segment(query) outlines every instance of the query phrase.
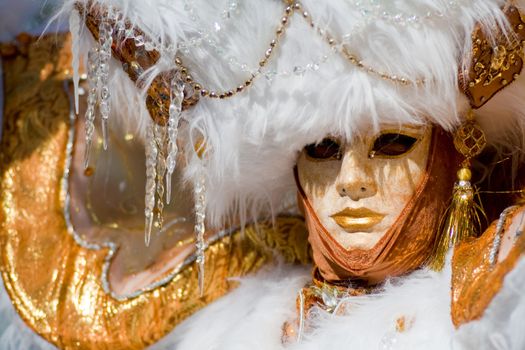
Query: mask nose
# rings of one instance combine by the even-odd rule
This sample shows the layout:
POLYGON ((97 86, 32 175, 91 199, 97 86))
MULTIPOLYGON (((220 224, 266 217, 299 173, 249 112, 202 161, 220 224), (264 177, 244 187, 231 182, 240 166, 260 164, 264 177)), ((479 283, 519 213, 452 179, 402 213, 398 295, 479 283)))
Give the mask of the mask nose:
POLYGON ((373 175, 373 172, 370 166, 366 150, 359 152, 359 150, 349 150, 344 154, 342 162, 341 169, 336 181, 336 189, 341 197, 347 196, 354 201, 356 201, 376 195, 377 191, 377 184, 373 175))

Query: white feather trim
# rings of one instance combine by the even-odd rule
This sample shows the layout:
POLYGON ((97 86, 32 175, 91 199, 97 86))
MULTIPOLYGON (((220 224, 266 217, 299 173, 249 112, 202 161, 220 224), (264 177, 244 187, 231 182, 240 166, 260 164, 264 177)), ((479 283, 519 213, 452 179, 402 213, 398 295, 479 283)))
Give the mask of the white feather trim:
MULTIPOLYGON (((200 161, 193 150, 193 136, 204 133, 210 154, 206 170, 208 197, 208 220, 215 226, 222 226, 227 218, 240 216, 241 223, 279 212, 285 199, 293 198, 295 190, 292 171, 298 153, 305 145, 319 140, 328 134, 336 134, 351 140, 354 135, 376 129, 382 123, 437 123, 449 131, 458 124, 466 107, 466 99, 458 92, 457 71, 469 61, 471 42, 470 35, 476 23, 481 23, 488 33, 499 27, 506 28, 507 22, 500 8, 504 0, 480 0, 464 2, 457 10, 450 11, 448 0, 387 1, 390 10, 423 15, 428 11, 447 13, 444 18, 425 21, 419 26, 402 26, 379 20, 370 22, 347 0, 327 1, 305 0, 304 4, 319 28, 329 29, 337 39, 351 32, 350 50, 375 69, 411 79, 422 78, 429 82, 423 86, 402 87, 359 70, 338 54, 333 54, 329 46, 306 23, 300 15, 294 15, 265 72, 289 72, 269 80, 260 77, 245 91, 233 98, 225 100, 202 99, 196 107, 186 112, 185 150, 188 161, 185 178, 192 180, 201 169, 200 161), (304 74, 293 74, 294 66, 305 66, 320 59, 325 54, 329 59, 316 71, 310 70, 304 74)), ((192 39, 201 29, 208 30, 217 23, 222 29, 211 37, 218 43, 218 50, 206 45, 196 46, 183 54, 194 78, 212 90, 233 89, 250 76, 228 62, 245 62, 248 67, 257 67, 283 14, 284 2, 276 0, 239 0, 238 13, 229 20, 221 20, 221 14, 229 1, 192 0, 193 13, 184 0, 97 0, 92 3, 115 6, 151 37, 172 45, 192 39)), ((482 124, 487 127, 492 141, 517 146, 511 135, 522 141, 525 121, 522 117, 525 99, 517 97, 525 87, 525 81, 521 78, 517 94, 507 87, 508 95, 482 113, 482 124)), ((128 111, 122 121, 142 130, 147 113, 128 111)), ((161 61, 149 73, 154 74, 173 67, 173 53, 163 50, 161 61)), ((136 93, 114 93, 116 106, 136 106, 136 93)), ((112 89, 119 91, 127 78, 123 76, 115 80, 112 89)), ((71 11, 74 0, 66 0, 62 13, 71 11)))
POLYGON ((525 319, 525 298, 522 291, 525 286, 525 260, 522 259, 512 273, 506 278, 503 288, 490 305, 482 319, 465 325, 455 330, 450 318, 450 267, 439 273, 426 270, 418 271, 409 276, 391 281, 383 292, 378 295, 351 298, 351 308, 347 316, 324 315, 317 320, 317 329, 301 342, 285 346, 281 344, 281 328, 284 322, 295 318, 295 297, 304 282, 311 278, 307 271, 283 266, 279 272, 266 273, 243 280, 241 287, 188 319, 164 339, 149 349, 154 350, 174 349, 211 350, 262 349, 266 350, 349 349, 523 349, 525 345, 522 324, 525 319), (407 330, 402 333, 396 332, 396 320, 403 315, 406 320, 407 330))

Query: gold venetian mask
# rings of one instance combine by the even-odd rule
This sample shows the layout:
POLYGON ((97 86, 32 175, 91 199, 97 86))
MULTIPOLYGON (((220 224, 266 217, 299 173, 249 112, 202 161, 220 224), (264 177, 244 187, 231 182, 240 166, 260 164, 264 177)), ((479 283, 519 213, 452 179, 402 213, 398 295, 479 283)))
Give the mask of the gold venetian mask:
POLYGON ((431 128, 412 126, 402 126, 398 127, 384 126, 379 133, 362 136, 350 143, 333 137, 327 137, 318 143, 306 146, 300 155, 297 163, 299 180, 304 191, 321 223, 335 240, 346 249, 371 249, 395 222, 413 195, 424 174, 427 162, 431 138, 431 128))

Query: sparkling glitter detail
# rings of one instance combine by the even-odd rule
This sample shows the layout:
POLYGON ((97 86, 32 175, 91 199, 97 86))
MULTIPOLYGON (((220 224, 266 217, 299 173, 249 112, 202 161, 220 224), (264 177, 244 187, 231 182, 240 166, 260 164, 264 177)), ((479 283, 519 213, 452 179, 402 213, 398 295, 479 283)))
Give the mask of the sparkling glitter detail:
POLYGON ((166 203, 170 204, 171 198, 171 188, 172 176, 176 167, 176 160, 178 152, 177 140, 178 132, 178 125, 180 121, 182 113, 182 105, 184 97, 184 90, 185 86, 183 82, 175 77, 171 82, 170 90, 171 100, 169 109, 168 130, 168 147, 166 163, 167 163, 166 186, 166 203))
POLYGON ((196 253, 197 257, 196 260, 198 267, 199 291, 202 296, 204 292, 205 257, 204 252, 206 248, 206 244, 204 239, 205 227, 206 194, 206 190, 205 179, 203 171, 201 170, 199 177, 195 184, 194 190, 195 210, 195 225, 196 247, 196 253))
POLYGON ((96 74, 99 58, 98 48, 93 48, 89 51, 88 56, 87 70, 88 90, 87 107, 85 117, 85 140, 84 167, 88 169, 94 130, 95 111, 97 100, 97 78, 96 74))

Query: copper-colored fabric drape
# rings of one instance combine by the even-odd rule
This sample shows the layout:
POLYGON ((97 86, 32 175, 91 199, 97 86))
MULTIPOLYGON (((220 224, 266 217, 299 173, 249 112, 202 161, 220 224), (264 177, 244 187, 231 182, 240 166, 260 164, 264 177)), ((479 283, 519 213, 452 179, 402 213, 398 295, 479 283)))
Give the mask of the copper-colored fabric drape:
POLYGON ((434 127, 426 169, 422 179, 414 195, 404 208, 394 224, 373 248, 368 250, 358 249, 345 249, 329 234, 319 220, 300 185, 296 171, 299 204, 304 209, 305 217, 309 232, 309 240, 312 246, 314 262, 317 266, 322 277, 329 282, 337 282, 352 279, 359 279, 364 280, 371 284, 379 283, 387 277, 400 275, 420 267, 428 258, 432 251, 441 219, 451 197, 455 178, 455 174, 459 164, 459 157, 453 146, 451 137, 440 128, 434 127))

